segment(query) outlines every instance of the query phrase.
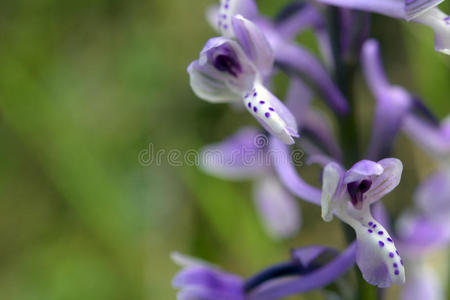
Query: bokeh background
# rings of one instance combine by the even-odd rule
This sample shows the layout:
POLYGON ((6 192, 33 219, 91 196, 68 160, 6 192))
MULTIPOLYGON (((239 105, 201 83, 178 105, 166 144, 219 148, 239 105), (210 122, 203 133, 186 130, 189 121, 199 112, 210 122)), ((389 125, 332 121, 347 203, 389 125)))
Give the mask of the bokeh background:
MULTIPOLYGON (((205 41, 215 34, 205 21, 204 10, 213 0, 65 0, 17 0, 0 2, 0 299, 18 299, 97 299, 175 299, 175 292, 169 283, 178 268, 169 259, 170 252, 175 250, 207 259, 231 271, 247 276, 270 264, 288 258, 290 248, 316 243, 342 248, 346 245, 337 220, 327 225, 321 221, 319 208, 302 203, 303 227, 298 237, 285 241, 273 241, 265 233, 253 208, 251 185, 247 182, 231 183, 205 175, 192 166, 175 166, 167 162, 167 151, 175 149, 183 153, 223 139, 244 124, 257 124, 244 112, 235 112, 226 105, 212 105, 197 99, 190 89, 186 69, 189 62, 196 58, 205 41), (157 152, 162 154, 160 163, 149 158, 157 152), (147 161, 138 161, 139 153, 149 153, 147 161)), ((393 82, 404 86, 422 96, 438 116, 443 117, 450 112, 450 57, 434 52, 432 32, 428 28, 374 15, 372 32, 380 41, 388 73, 393 82)), ((433 162, 403 137, 399 138, 394 155, 404 160, 406 175, 400 187, 384 201, 394 217, 410 204, 415 185, 432 170, 433 162)), ((367 142, 374 99, 358 74, 354 87, 358 103, 360 131, 363 143, 367 142)), ((258 4, 263 13, 273 16, 288 0, 259 0, 258 4)), ((317 49, 312 32, 307 32, 298 40, 316 53, 317 49)), ((446 270, 446 254, 435 259, 441 273, 446 270)), ((294 299, 322 299, 318 291, 294 299)), ((278 94, 283 96, 286 78, 280 77, 278 94)), ((317 177, 316 170, 306 171, 313 182, 317 177)), ((443 4, 444 11, 449 11, 450 5, 443 4)))

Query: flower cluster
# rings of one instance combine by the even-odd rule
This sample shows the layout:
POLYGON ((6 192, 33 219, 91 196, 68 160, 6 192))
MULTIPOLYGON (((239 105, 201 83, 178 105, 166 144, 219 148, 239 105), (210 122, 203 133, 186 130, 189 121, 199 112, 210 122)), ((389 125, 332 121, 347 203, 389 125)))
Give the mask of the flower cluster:
POLYGON ((260 15, 254 0, 221 0, 220 5, 207 9, 207 19, 219 35, 207 41, 198 58, 188 66, 191 88, 199 98, 212 103, 230 103, 234 109, 247 110, 262 127, 244 127, 224 141, 205 147, 203 154, 220 153, 220 160, 203 157, 201 169, 212 175, 231 180, 253 181, 254 201, 262 223, 268 234, 275 239, 286 239, 298 233, 301 225, 300 205, 296 198, 320 206, 323 220, 330 223, 334 216, 354 229, 356 239, 342 252, 323 246, 310 246, 293 250, 290 260, 269 267, 246 279, 224 271, 213 265, 175 253, 172 258, 184 268, 174 278, 173 285, 180 290, 178 299, 276 299, 325 287, 334 281, 356 264, 367 282, 380 288, 404 284, 403 299, 441 299, 442 295, 438 280, 426 264, 428 253, 449 246, 450 236, 450 120, 439 122, 417 96, 400 86, 392 85, 384 72, 379 43, 369 37, 369 13, 376 13, 428 25, 435 31, 435 50, 450 55, 450 18, 436 7, 442 0, 321 0, 289 4, 275 21, 260 15), (400 184, 404 164, 399 159, 390 157, 398 134, 405 134, 436 161, 439 169, 419 186, 414 196, 414 207, 408 209, 397 219, 395 231, 390 229, 390 220, 380 200, 400 184), (364 154, 358 152, 354 105, 348 100, 351 95, 348 86, 352 71, 360 66, 375 102, 370 142, 364 154), (321 186, 314 186, 302 179, 292 160, 292 152, 300 148, 309 162, 321 166, 321 186), (320 59, 294 41, 306 28, 311 28, 315 34, 321 55, 320 59), (284 72, 291 82, 283 102, 271 90, 272 77, 278 72, 284 72), (338 139, 332 125, 324 113, 311 105, 315 92, 336 118, 339 130, 338 139), (249 160, 248 155, 256 156, 249 160))

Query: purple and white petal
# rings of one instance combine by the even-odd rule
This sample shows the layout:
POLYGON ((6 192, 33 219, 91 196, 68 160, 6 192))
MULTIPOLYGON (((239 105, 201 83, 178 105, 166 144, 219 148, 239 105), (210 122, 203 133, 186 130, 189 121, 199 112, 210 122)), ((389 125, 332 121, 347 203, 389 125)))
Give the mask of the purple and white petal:
POLYGON ((286 190, 275 177, 269 175, 262 178, 256 183, 254 193, 255 193, 254 200, 266 230, 270 236, 276 239, 282 239, 290 237, 299 231, 301 223, 301 218, 300 207, 296 199, 290 194, 286 190))
POLYGON ((219 15, 218 26, 222 35, 229 38, 234 38, 235 36, 232 25, 232 18, 237 15, 241 15, 246 18, 252 20, 258 15, 258 11, 257 6, 254 0, 221 0, 220 3, 219 15))
POLYGON ((270 141, 269 151, 271 156, 275 155, 279 158, 277 163, 273 165, 281 181, 290 192, 304 200, 320 206, 321 191, 305 182, 298 174, 293 163, 300 163, 296 160, 295 153, 290 153, 288 147, 279 141, 278 139, 272 138, 270 141))
POLYGON ((434 33, 435 45, 435 51, 441 52, 445 54, 450 55, 450 17, 437 8, 432 8, 413 19, 414 22, 420 23, 429 26, 433 29, 434 33))
POLYGON ((219 24, 220 17, 219 13, 220 7, 219 5, 212 5, 208 6, 205 13, 208 23, 215 31, 220 33, 220 29, 219 24))
POLYGON ((311 90, 301 79, 293 76, 290 80, 285 102, 287 107, 291 111, 295 118, 297 122, 299 128, 301 128, 309 110, 310 104, 313 98, 313 94, 311 90))
POLYGON ((368 210, 362 222, 353 222, 352 226, 355 230, 357 235, 357 247, 356 260, 365 280, 371 284, 383 288, 389 287, 393 283, 397 285, 402 285, 405 281, 405 272, 402 260, 396 248, 392 239, 384 227, 373 218, 368 210))
POLYGON ((263 76, 268 75, 272 71, 274 59, 273 49, 266 38, 263 32, 252 22, 239 15, 232 17, 232 24, 235 36, 238 42, 239 42, 247 56, 255 65, 258 70, 263 76))
POLYGON ((297 124, 294 117, 287 107, 267 89, 262 84, 256 83, 251 91, 244 96, 244 102, 248 111, 258 120, 265 129, 284 143, 289 144, 294 144, 294 137, 299 137, 297 129, 297 124))
POLYGON ((414 19, 420 15, 437 6, 445 0, 404 0, 405 4, 405 8, 406 18, 407 20, 411 20, 414 19))
POLYGON ((245 127, 221 143, 206 146, 201 152, 200 157, 200 165, 201 169, 210 174, 225 179, 250 179, 260 176, 269 170, 270 164, 266 152, 267 152, 268 138, 260 133, 257 129, 250 127, 245 127))
POLYGON ((370 189, 366 193, 366 198, 364 201, 369 204, 373 203, 377 201, 385 195, 391 191, 400 183, 401 175, 403 170, 403 166, 402 162, 398 159, 394 158, 387 158, 377 162, 377 164, 381 165, 384 170, 382 174, 378 176, 373 177, 372 182, 370 189))

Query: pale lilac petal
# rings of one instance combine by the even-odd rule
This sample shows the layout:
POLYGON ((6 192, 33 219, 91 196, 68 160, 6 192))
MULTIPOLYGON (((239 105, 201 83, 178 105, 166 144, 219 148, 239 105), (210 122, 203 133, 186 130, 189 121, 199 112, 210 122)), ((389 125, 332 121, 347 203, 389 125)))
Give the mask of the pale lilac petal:
POLYGON ((378 13, 386 15, 391 17, 398 18, 405 18, 406 14, 405 15, 404 2, 401 0, 378 0, 374 1, 362 0, 316 0, 319 2, 326 4, 344 8, 359 10, 378 13))
POLYGON ((412 114, 404 119, 403 129, 408 135, 412 139, 433 157, 444 158, 450 156, 450 119, 444 120, 440 128, 412 114))
POLYGON ((250 93, 244 96, 244 100, 247 110, 262 124, 265 129, 284 143, 289 144, 294 144, 294 137, 299 137, 296 120, 292 114, 286 106, 268 90, 263 85, 256 83, 254 87, 250 92, 250 93))
POLYGON ((310 88, 299 78, 295 77, 290 79, 289 87, 287 92, 285 104, 294 116, 297 122, 299 128, 301 128, 303 124, 310 107, 310 104, 313 98, 313 94, 310 88))
POLYGON ((206 65, 200 65, 198 61, 194 61, 189 65, 187 70, 190 76, 190 83, 191 87, 194 92, 198 97, 210 102, 219 103, 233 102, 238 101, 241 97, 240 95, 229 88, 221 75, 214 71, 210 66, 206 65))
POLYGON ((291 251, 291 257, 302 264, 302 266, 307 267, 317 258, 326 251, 332 249, 324 246, 304 246, 306 247, 296 248, 291 251))
POLYGON ((286 40, 291 40, 295 38, 299 34, 306 29, 311 28, 323 28, 325 23, 324 18, 315 6, 306 2, 303 7, 297 10, 297 12, 280 22, 276 24, 276 29, 279 34, 286 40))
POLYGON ((375 110, 375 114, 373 122, 371 140, 368 150, 367 157, 371 159, 378 159, 390 155, 391 149, 397 134, 401 127, 404 118, 412 105, 412 99, 410 95, 404 88, 397 86, 391 86, 385 74, 381 60, 378 42, 372 39, 366 42, 363 46, 362 53, 363 68, 366 80, 372 92, 375 96, 377 101, 375 110))
POLYGON ((279 66, 284 69, 290 74, 305 76, 312 79, 313 84, 318 87, 318 91, 323 95, 326 102, 330 107, 340 114, 344 114, 348 112, 348 105, 346 100, 340 91, 330 77, 327 71, 314 55, 311 54, 306 50, 295 44, 278 42, 274 45, 275 59, 279 66))
POLYGON ((258 14, 258 10, 256 4, 254 0, 220 0, 219 18, 218 25, 223 36, 230 38, 234 38, 235 36, 233 29, 232 22, 232 18, 237 15, 241 15, 247 19, 252 20, 256 18, 258 14))
POLYGON ((415 193, 414 198, 416 204, 422 211, 430 216, 437 216, 450 217, 450 173, 447 171, 439 171, 434 173, 423 181, 419 186, 415 193))
POLYGON ((320 190, 304 182, 297 172, 293 164, 293 158, 295 163, 299 163, 295 160, 295 156, 289 152, 288 147, 276 139, 272 138, 270 141, 270 155, 276 155, 283 158, 278 161, 278 163, 274 164, 275 169, 281 181, 290 192, 304 200, 312 203, 318 205, 320 205, 321 194, 320 190))
POLYGON ((271 46, 262 31, 252 22, 239 15, 232 17, 232 25, 236 38, 244 50, 249 59, 254 63, 262 75, 268 75, 272 70, 274 59, 274 54, 271 46))
POLYGON ((441 52, 445 54, 450 55, 450 17, 437 8, 433 8, 413 19, 413 21, 419 23, 429 26, 433 29, 434 33, 435 43, 435 51, 441 52))
POLYGON ((390 219, 390 217, 386 208, 382 202, 375 202, 371 207, 371 211, 373 216, 375 220, 381 224, 388 232, 391 232, 390 219))
POLYGON ((322 211, 321 213, 322 217, 326 222, 330 222, 332 219, 335 206, 333 202, 335 201, 335 196, 338 191, 339 187, 342 185, 342 181, 344 177, 344 171, 342 167, 337 163, 331 162, 324 168, 323 175, 322 189, 321 202, 321 207, 322 211))
POLYGON ((406 18, 407 20, 411 20, 424 13, 432 8, 437 6, 445 0, 404 0, 405 2, 406 18))
POLYGON ((201 151, 200 158, 200 165, 201 169, 210 174, 225 179, 248 179, 260 176, 262 172, 268 171, 270 164, 266 154, 268 142, 268 138, 260 133, 257 129, 249 127, 245 127, 223 142, 207 146, 201 151))
POLYGON ((408 278, 402 290, 401 295, 401 300, 445 300, 444 291, 440 283, 440 278, 437 277, 431 269, 419 263, 419 265, 415 267, 416 262, 408 263, 408 278))
POLYGON ((382 174, 384 170, 382 165, 378 163, 368 160, 361 160, 355 164, 347 171, 345 175, 344 184, 347 184, 351 182, 359 181, 371 176, 378 176, 382 174))
POLYGON ((365 194, 367 198, 364 200, 369 204, 377 201, 385 195, 394 189, 400 182, 402 172, 403 168, 402 162, 398 159, 394 158, 387 158, 376 162, 382 166, 384 170, 382 174, 373 178, 371 187, 365 194))
POLYGON ((428 252, 432 251, 450 244, 450 222, 448 218, 447 219, 433 218, 433 216, 428 216, 416 213, 404 213, 399 219, 397 223, 397 232, 400 239, 399 247, 403 252, 409 256, 413 256, 422 255, 428 252))
POLYGON ((278 282, 268 282, 248 295, 248 300, 258 300, 262 299, 267 300, 283 299, 289 296, 306 292, 324 287, 334 281, 349 270, 354 265, 356 246, 353 242, 348 248, 332 261, 323 267, 307 275, 292 279, 278 282))
POLYGON ((266 230, 270 236, 276 239, 283 239, 291 236, 298 232, 301 224, 300 208, 297 201, 285 189, 275 177, 271 176, 265 176, 257 182, 255 188, 255 202, 266 230))

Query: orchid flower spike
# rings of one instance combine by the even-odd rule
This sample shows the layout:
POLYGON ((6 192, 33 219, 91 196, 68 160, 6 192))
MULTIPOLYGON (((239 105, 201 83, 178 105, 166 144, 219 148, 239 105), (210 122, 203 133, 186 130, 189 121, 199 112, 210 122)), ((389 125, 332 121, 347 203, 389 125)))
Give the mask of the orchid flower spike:
POLYGON ((273 168, 273 160, 279 161, 290 159, 290 157, 282 157, 286 153, 278 152, 269 152, 269 145, 270 141, 268 137, 255 128, 249 127, 244 127, 232 136, 219 143, 207 146, 202 150, 201 155, 200 166, 202 170, 212 175, 222 178, 232 180, 252 180, 254 183, 254 202, 266 231, 273 239, 282 239, 287 238, 295 234, 300 230, 301 220, 300 208, 297 200, 286 190, 277 177, 273 168))
POLYGON ((180 290, 177 295, 177 300, 195 300, 199 299, 210 300, 244 300, 243 279, 237 275, 231 274, 221 270, 213 265, 191 257, 177 253, 171 253, 172 260, 184 268, 173 278, 172 285, 180 290))
POLYGON ((371 204, 377 201, 392 190, 399 184, 403 167, 400 160, 393 158, 388 158, 376 162, 365 160, 360 161, 346 171, 339 164, 332 162, 326 165, 323 175, 322 198, 322 218, 326 221, 331 221, 333 213, 343 221, 350 225, 355 230, 357 238, 356 260, 365 280, 371 284, 383 288, 389 287, 391 283, 400 284, 405 283, 405 274, 403 263, 391 237, 383 226, 373 218, 370 208, 371 204))
POLYGON ((211 38, 200 53, 200 58, 189 65, 188 69, 191 86, 196 95, 205 100, 213 103, 234 102, 242 101, 247 109, 262 125, 268 131, 286 144, 294 144, 294 137, 298 137, 297 125, 294 117, 284 104, 267 89, 263 86, 263 80, 272 70, 274 58, 272 49, 262 32, 250 21, 241 16, 234 16, 230 23, 237 41, 222 37, 211 38))
POLYGON ((446 54, 450 55, 450 16, 449 16, 436 7, 445 0, 378 0, 374 1, 362 0, 316 0, 319 2, 330 5, 359 10, 382 14, 391 17, 404 19, 429 26, 433 29, 435 36, 435 50, 446 54))

